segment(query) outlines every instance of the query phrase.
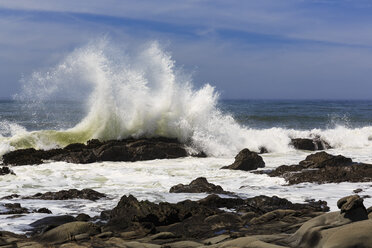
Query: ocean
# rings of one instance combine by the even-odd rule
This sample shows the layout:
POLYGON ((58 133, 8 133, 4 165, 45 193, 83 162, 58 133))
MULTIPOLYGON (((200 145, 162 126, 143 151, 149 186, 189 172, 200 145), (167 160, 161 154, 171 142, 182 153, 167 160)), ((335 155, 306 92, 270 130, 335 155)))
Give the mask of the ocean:
MULTIPOLYGON (((155 45, 151 45, 139 54, 116 58, 99 45, 76 50, 59 64, 47 71, 36 72, 24 81, 24 87, 14 100, 0 100, 0 156, 15 149, 26 148, 49 149, 95 138, 103 140, 128 138, 163 136, 177 138, 188 146, 190 152, 204 151, 209 157, 205 158, 189 157, 185 158, 132 162, 104 162, 88 164, 75 164, 51 161, 37 166, 18 166, 10 168, 17 174, 0 176, 0 197, 12 194, 27 196, 41 192, 89 188, 107 194, 108 198, 96 201, 80 200, 54 201, 22 199, 0 200, 0 203, 17 202, 30 209, 46 207, 56 215, 85 213, 91 216, 99 215, 101 211, 113 208, 123 194, 131 194, 141 200, 176 202, 187 199, 195 200, 204 198, 206 194, 169 193, 170 187, 180 183, 187 184, 197 177, 204 176, 210 182, 220 185, 227 191, 235 192, 242 197, 250 197, 258 195, 279 196, 294 202, 303 202, 311 199, 327 201, 332 211, 337 209, 336 203, 341 197, 352 194, 357 187, 363 189, 362 195, 372 195, 372 183, 345 183, 320 185, 309 183, 287 186, 284 179, 254 174, 242 171, 220 170, 221 167, 232 163, 236 154, 244 147, 256 152, 263 146, 270 152, 262 155, 266 165, 265 169, 273 169, 284 164, 296 164, 312 152, 296 150, 290 146, 290 138, 306 138, 319 137, 334 147, 326 152, 333 154, 341 154, 358 162, 372 163, 372 101, 286 100, 220 100, 216 89, 209 85, 198 88, 194 87, 190 77, 179 72, 169 54, 165 53, 155 45)), ((23 233, 30 229, 29 223, 49 215, 40 213, 32 213, 14 218, 0 214, 0 230, 23 233)), ((372 206, 372 198, 365 198, 366 207, 372 206)))

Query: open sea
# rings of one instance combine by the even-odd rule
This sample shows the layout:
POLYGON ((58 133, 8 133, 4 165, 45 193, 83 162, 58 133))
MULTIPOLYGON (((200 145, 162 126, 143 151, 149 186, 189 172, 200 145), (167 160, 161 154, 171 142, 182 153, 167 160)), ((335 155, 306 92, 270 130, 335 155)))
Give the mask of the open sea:
MULTIPOLYGON (((159 136, 174 137, 187 144, 191 152, 206 151, 207 158, 189 158, 132 162, 104 162, 88 164, 73 164, 62 162, 50 162, 35 166, 19 166, 10 168, 17 174, 0 176, 0 197, 12 194, 27 195, 75 188, 79 189, 88 188, 107 194, 109 198, 96 201, 79 200, 55 201, 16 199, 10 200, 0 200, 0 204, 17 202, 29 209, 46 207, 56 215, 85 213, 91 216, 99 215, 101 211, 113 208, 123 194, 131 194, 142 200, 176 202, 187 199, 195 200, 204 198, 207 194, 181 194, 169 193, 170 187, 180 183, 187 184, 197 177, 204 176, 210 182, 220 185, 227 191, 235 192, 242 197, 250 197, 258 195, 279 196, 294 202, 303 202, 310 199, 327 201, 332 210, 337 210, 336 203, 341 197, 352 194, 357 187, 363 189, 362 195, 372 195, 372 183, 313 184, 309 183, 287 186, 283 179, 241 171, 220 170, 221 167, 232 163, 236 154, 244 147, 256 152, 261 147, 266 147, 269 153, 262 155, 268 170, 284 164, 296 164, 312 152, 295 150, 290 144, 291 138, 304 138, 319 137, 334 147, 326 152, 333 154, 341 154, 358 162, 372 163, 372 101, 281 100, 219 100, 216 90, 210 84, 195 90, 189 77, 178 73, 171 57, 155 46, 151 46, 139 54, 125 59, 114 59, 107 55, 104 48, 89 47, 75 51, 59 64, 47 71, 37 72, 25 80, 23 90, 12 100, 0 100, 0 156, 16 149, 33 147, 39 149, 49 149, 95 138, 103 140, 133 137, 150 137, 159 136), (58 100, 62 96, 72 96, 67 100, 58 100)), ((30 227, 29 223, 49 215, 38 213, 33 213, 10 219, 8 215, 0 215, 0 229, 24 234, 30 227)), ((372 206, 372 198, 365 198, 366 207, 372 206)))

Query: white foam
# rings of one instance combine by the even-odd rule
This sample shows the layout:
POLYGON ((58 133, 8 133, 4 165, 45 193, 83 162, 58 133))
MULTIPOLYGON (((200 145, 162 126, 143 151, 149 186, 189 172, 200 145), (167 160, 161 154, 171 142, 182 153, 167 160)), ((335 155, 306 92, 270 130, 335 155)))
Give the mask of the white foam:
POLYGON ((18 95, 18 99, 31 101, 30 106, 39 106, 42 102, 61 96, 80 97, 82 101, 87 102, 87 114, 80 123, 68 130, 32 132, 14 136, 6 141, 17 149, 27 146, 46 149, 58 146, 63 146, 73 142, 85 142, 90 139, 95 138, 106 140, 130 137, 148 137, 159 136, 176 137, 181 141, 191 143, 195 149, 202 150, 211 156, 231 156, 246 147, 257 152, 262 145, 272 152, 288 152, 292 150, 289 144, 291 138, 320 136, 334 147, 341 148, 372 148, 372 127, 350 128, 339 126, 332 129, 297 130, 280 128, 254 129, 239 125, 230 115, 224 114, 217 108, 218 95, 213 87, 208 84, 198 90, 193 88, 191 78, 177 69, 170 55, 162 50, 158 43, 154 42, 139 50, 131 51, 121 50, 104 40, 90 44, 71 53, 59 64, 46 72, 35 72, 29 79, 24 81, 24 88, 22 93, 18 95))

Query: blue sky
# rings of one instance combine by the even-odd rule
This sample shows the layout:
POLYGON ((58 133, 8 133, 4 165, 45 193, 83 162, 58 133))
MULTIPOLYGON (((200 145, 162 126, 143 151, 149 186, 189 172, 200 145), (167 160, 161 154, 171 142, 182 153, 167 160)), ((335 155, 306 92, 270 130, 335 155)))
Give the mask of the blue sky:
POLYGON ((215 86, 223 98, 255 99, 259 98, 284 99, 372 99, 372 2, 368 0, 192 0, 141 0, 135 1, 95 0, 1 0, 0 8, 0 98, 9 98, 20 90, 19 80, 33 72, 54 65, 75 48, 82 46, 92 40, 105 36, 118 43, 135 44, 156 40, 163 44, 177 62, 177 65, 192 73, 196 87, 208 82, 215 86))

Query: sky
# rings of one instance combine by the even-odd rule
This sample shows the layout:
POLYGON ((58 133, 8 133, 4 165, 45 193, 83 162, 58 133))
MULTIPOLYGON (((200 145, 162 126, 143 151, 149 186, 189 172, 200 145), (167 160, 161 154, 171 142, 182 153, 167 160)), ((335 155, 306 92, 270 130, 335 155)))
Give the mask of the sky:
POLYGON ((372 2, 368 0, 190 0, 78 0, 0 0, 0 98, 10 98, 21 90, 20 80, 35 71, 54 66, 73 50, 103 36, 108 37, 116 43, 129 44, 138 44, 156 40, 169 52, 176 61, 176 65, 192 75, 195 87, 200 87, 206 83, 212 84, 224 99, 372 99, 372 2))

